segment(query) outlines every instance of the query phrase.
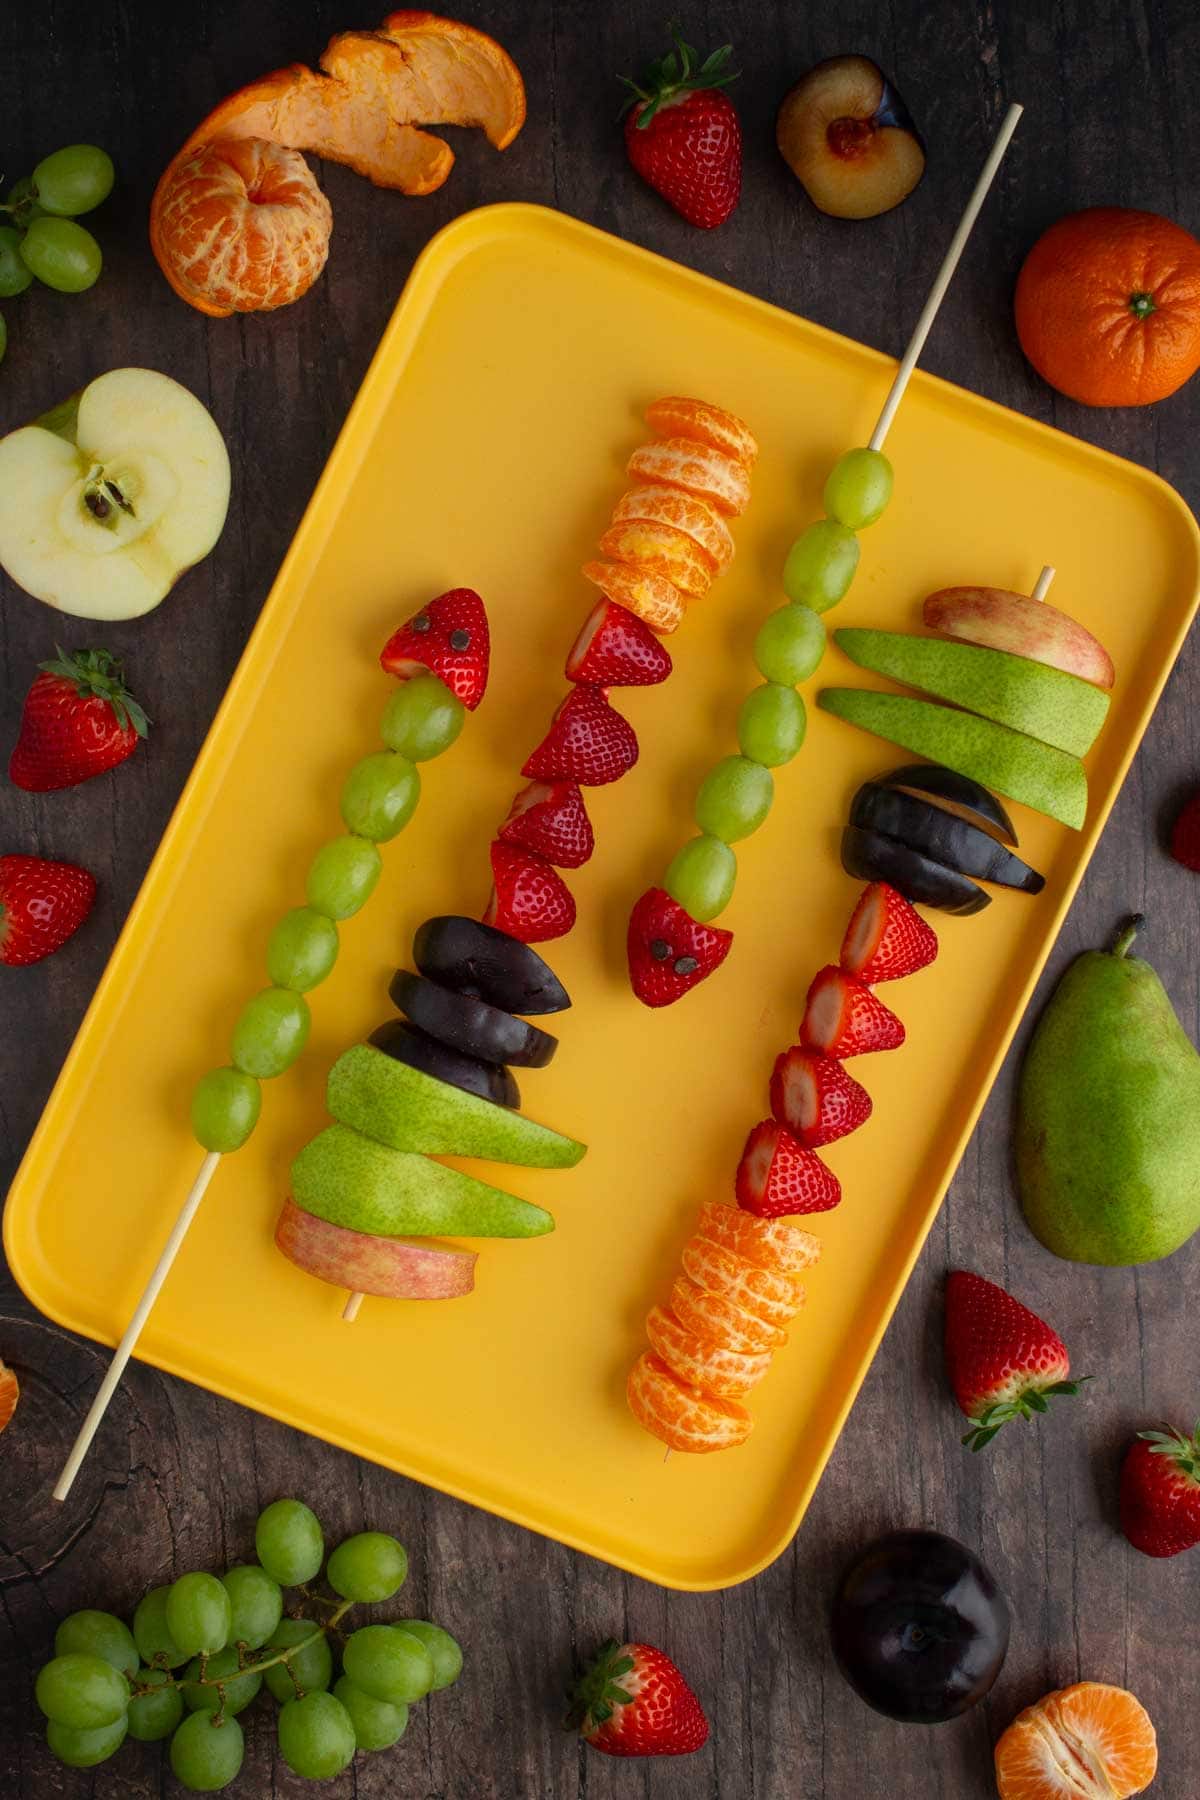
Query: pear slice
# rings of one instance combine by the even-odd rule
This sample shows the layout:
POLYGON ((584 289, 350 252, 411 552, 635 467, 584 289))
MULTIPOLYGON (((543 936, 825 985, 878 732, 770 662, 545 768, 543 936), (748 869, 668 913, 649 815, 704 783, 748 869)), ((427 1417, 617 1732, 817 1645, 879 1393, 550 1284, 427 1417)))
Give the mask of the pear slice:
POLYGON ((0 564, 23 589, 54 608, 81 617, 114 621, 140 616, 157 607, 182 573, 210 552, 224 526, 230 491, 230 467, 224 441, 208 410, 184 386, 153 370, 123 367, 98 377, 72 401, 0 439, 0 564))

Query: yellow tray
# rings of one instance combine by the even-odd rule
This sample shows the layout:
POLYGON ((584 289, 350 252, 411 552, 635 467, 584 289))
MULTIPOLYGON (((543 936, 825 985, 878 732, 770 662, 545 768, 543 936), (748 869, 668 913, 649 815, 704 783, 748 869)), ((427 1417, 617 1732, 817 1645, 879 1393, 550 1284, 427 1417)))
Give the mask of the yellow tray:
MULTIPOLYGON (((260 986, 269 925, 300 897, 311 852, 335 830, 340 774, 371 746, 388 687, 375 658, 390 628, 438 590, 472 584, 487 598, 495 641, 491 691, 454 751, 426 769, 425 796, 368 909, 345 927, 337 971, 313 996, 314 1036, 300 1065, 266 1089, 261 1125, 248 1148, 223 1164, 140 1344, 147 1361, 660 1583, 695 1590, 734 1584, 768 1564, 794 1533, 956 1165, 1194 611, 1200 539, 1179 497, 1152 475, 927 376, 917 375, 887 446, 898 471, 894 504, 864 538, 861 570, 837 623, 911 627, 926 591, 962 581, 1028 589, 1044 560, 1060 569, 1054 599, 1103 636, 1121 673, 1111 720, 1092 759, 1088 829, 1077 835, 1016 808, 1023 851, 1048 877, 1040 899, 1002 894, 980 918, 939 920, 939 963, 888 995, 910 1026, 906 1047, 855 1066, 876 1100, 869 1126, 828 1153, 846 1191, 841 1209, 816 1222, 826 1248, 789 1346, 752 1400, 758 1430, 740 1452, 669 1460, 626 1414, 622 1390, 649 1305, 667 1289, 700 1200, 727 1194, 746 1130, 764 1114, 771 1061, 793 1038, 809 977, 835 954, 858 887, 839 869, 837 839, 855 785, 903 756, 815 710, 802 757, 779 775, 773 816, 745 850, 728 923, 737 937, 725 970, 674 1009, 648 1014, 627 990, 623 946, 628 909, 685 835, 697 777, 733 740, 757 622, 779 602, 779 568, 794 531, 819 511, 822 476, 841 449, 865 440, 893 370, 881 355, 547 210, 499 205, 460 219, 433 241, 414 270, 138 898, 10 1195, 5 1238, 17 1279, 55 1321, 111 1344, 122 1330, 198 1161, 186 1114, 196 1073, 223 1060, 236 1010, 260 986), (735 564, 670 642, 677 669, 668 685, 619 697, 641 739, 641 762, 621 784, 588 794, 599 846, 590 867, 572 877, 580 923, 549 955, 574 997, 553 1066, 521 1077, 527 1112, 589 1141, 589 1157, 574 1173, 483 1171, 557 1213, 558 1232, 539 1242, 483 1244, 475 1296, 445 1305, 367 1302, 356 1325, 341 1322, 342 1294, 296 1271, 271 1244, 291 1156, 323 1121, 323 1079, 336 1054, 389 1015, 385 983, 428 914, 481 909, 489 887, 487 843, 519 782, 519 765, 563 691, 562 658, 594 596, 578 573, 616 502, 647 400, 672 391, 706 395, 747 417, 763 445, 735 564)), ((831 651, 812 687, 853 672, 831 651)))

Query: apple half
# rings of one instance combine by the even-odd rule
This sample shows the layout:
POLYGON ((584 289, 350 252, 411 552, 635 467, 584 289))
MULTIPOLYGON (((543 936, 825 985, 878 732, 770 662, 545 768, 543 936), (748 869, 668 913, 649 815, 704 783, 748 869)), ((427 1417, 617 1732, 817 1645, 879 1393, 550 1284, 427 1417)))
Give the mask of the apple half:
POLYGON ((288 1198, 276 1226, 275 1244, 299 1268, 330 1284, 374 1296, 397 1299, 448 1299, 468 1295, 474 1287, 475 1252, 425 1241, 417 1243, 363 1233, 325 1221, 304 1211, 288 1198))
POLYGON ((139 617, 158 606, 181 575, 210 552, 224 526, 230 491, 230 465, 223 438, 206 407, 182 385, 157 371, 123 367, 104 374, 59 407, 0 439, 0 565, 27 592, 58 610, 83 618, 118 620, 139 617))
POLYGON ((1115 680, 1114 663, 1102 643, 1078 621, 1044 601, 1006 590, 968 586, 943 589, 929 596, 923 604, 923 620, 932 629, 973 644, 1021 656, 1078 677, 1102 689, 1111 691, 1115 680))

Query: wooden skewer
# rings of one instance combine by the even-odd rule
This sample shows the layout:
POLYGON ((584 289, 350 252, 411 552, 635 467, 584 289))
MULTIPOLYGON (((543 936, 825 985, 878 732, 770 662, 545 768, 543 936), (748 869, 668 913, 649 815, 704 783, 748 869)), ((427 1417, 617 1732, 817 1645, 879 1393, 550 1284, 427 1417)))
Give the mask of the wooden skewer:
POLYGON ((1039 602, 1043 601, 1056 574, 1056 568, 1051 565, 1044 565, 1031 594, 1032 600, 1039 602))
POLYGON ((1023 112, 1022 106, 1013 103, 1008 109, 934 281, 905 351, 869 442, 869 448, 877 450, 882 447, 915 366, 920 356, 937 312, 948 288, 970 234, 1023 112))
POLYGON ((353 1291, 349 1295, 342 1314, 343 1321, 354 1322, 357 1316, 365 1296, 361 1291, 353 1291))

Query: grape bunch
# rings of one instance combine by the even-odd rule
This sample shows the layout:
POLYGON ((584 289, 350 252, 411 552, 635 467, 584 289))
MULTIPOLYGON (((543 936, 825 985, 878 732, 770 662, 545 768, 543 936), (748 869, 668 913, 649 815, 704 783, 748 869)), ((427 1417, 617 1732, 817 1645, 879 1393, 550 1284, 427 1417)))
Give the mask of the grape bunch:
MULTIPOLYGON (((99 206, 111 192, 116 174, 107 152, 92 145, 78 144, 62 148, 42 159, 32 174, 13 183, 0 208, 0 297, 16 297, 36 279, 59 292, 78 293, 90 288, 100 276, 103 255, 95 237, 75 219, 99 206)), ((0 316, 0 360, 7 346, 7 330, 0 316)))
POLYGON ((47 1720, 48 1747, 67 1766, 91 1769, 115 1754, 127 1736, 146 1743, 170 1738, 170 1767, 185 1790, 201 1793, 220 1791, 235 1780, 243 1763, 244 1735, 239 1718, 264 1691, 279 1707, 276 1721, 280 1754, 298 1776, 321 1780, 341 1774, 358 1751, 390 1749, 405 1734, 410 1706, 456 1681, 464 1660, 457 1642, 440 1627, 420 1619, 371 1624, 344 1635, 340 1623, 353 1604, 390 1601, 407 1579, 407 1554, 396 1538, 377 1531, 360 1532, 341 1543, 326 1560, 323 1531, 314 1513, 298 1499, 281 1499, 266 1508, 256 1523, 256 1562, 230 1568, 221 1576, 195 1570, 144 1595, 129 1626, 112 1613, 88 1609, 65 1618, 55 1636, 55 1656, 36 1676, 36 1699, 47 1720), (284 1617, 284 1589, 298 1590, 298 1601, 284 1617), (324 1565, 328 1596, 310 1588, 324 1565), (341 1674, 335 1679, 334 1641, 340 1646, 341 1674))

